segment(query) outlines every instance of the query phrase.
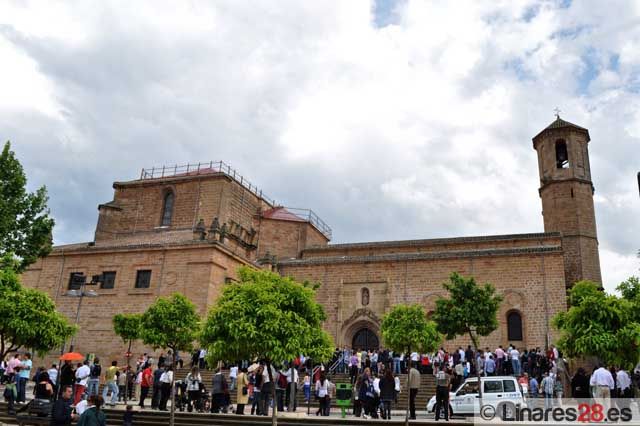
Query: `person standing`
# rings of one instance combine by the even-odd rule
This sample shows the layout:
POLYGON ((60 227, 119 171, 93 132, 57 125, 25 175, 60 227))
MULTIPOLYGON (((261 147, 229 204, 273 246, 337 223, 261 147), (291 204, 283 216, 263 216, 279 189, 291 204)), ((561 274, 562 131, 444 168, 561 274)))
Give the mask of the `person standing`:
POLYGON ((62 387, 61 388, 61 397, 57 399, 53 406, 50 425, 53 426, 69 426, 73 420, 77 420, 77 416, 73 414, 72 399, 73 390, 72 386, 67 385, 62 387))
POLYGON ((249 394, 248 390, 249 382, 247 375, 247 368, 242 368, 237 376, 237 383, 236 406, 236 414, 240 415, 244 415, 244 406, 248 403, 249 399, 249 394))
POLYGON ((505 353, 502 347, 502 345, 498 345, 500 346, 495 350, 496 362, 496 371, 498 375, 502 375, 503 373, 503 368, 505 357, 505 353))
POLYGON ((449 421, 449 393, 451 389, 451 375, 447 366, 436 373, 436 397, 435 416, 435 420, 439 422, 441 411, 443 409, 445 421, 449 421))
POLYGON ((590 385, 594 387, 594 398, 606 401, 610 398, 611 390, 615 388, 615 383, 610 371, 601 366, 594 371, 591 377, 590 381, 590 385))
POLYGON ((319 406, 316 416, 320 415, 325 416, 329 415, 328 413, 327 402, 329 390, 328 389, 329 384, 324 372, 322 372, 319 379, 315 384, 315 393, 317 397, 319 402, 319 406))
POLYGON ((415 406, 415 400, 419 390, 421 381, 420 373, 415 367, 414 363, 412 361, 410 365, 409 376, 409 403, 410 415, 409 419, 416 419, 415 406))
MULTIPOLYGON (((164 372, 164 368, 157 367, 153 374, 153 378, 151 392, 152 390, 152 394, 151 409, 158 409, 161 396, 161 385, 160 378, 164 372)), ((198 368, 197 363, 196 362, 195 367, 198 368)))
POLYGON ((513 373, 514 376, 519 377, 520 375, 521 368, 520 359, 520 354, 518 350, 514 347, 510 352, 511 361, 513 373))
POLYGON ((109 390, 111 393, 111 400, 110 405, 115 406, 118 399, 119 391, 117 383, 117 374, 118 372, 117 361, 113 360, 110 368, 108 368, 105 373, 105 385, 103 391, 103 400, 106 401, 109 390))
MULTIPOLYGON (((163 411, 167 411, 167 404, 171 391, 173 380, 173 366, 169 366, 166 370, 162 375, 160 379, 161 385, 161 397, 159 405, 159 410, 163 411)), ((150 367, 144 370, 149 372, 148 373, 147 377, 151 377, 150 367)), ((148 385, 147 387, 147 393, 148 391, 148 385)))
POLYGON ((91 371, 89 366, 89 362, 86 360, 75 372, 76 383, 76 387, 74 399, 74 405, 76 405, 82 398, 85 391, 87 387, 88 380, 90 376, 91 371))
MULTIPOLYGON (((144 409, 144 402, 147 397, 149 393, 150 388, 154 385, 153 374, 151 370, 151 366, 148 365, 141 371, 140 384, 139 383, 140 388, 139 406, 144 409)), ((166 400, 165 402, 165 410, 166 408, 166 400)), ((162 385, 162 379, 161 381, 161 387, 162 385)))
POLYGON ((64 388, 68 386, 73 387, 75 380, 75 373, 72 365, 70 361, 65 361, 60 370, 60 381, 59 379, 60 386, 59 388, 60 394, 64 388))
POLYGON ((352 387, 356 382, 357 378, 359 369, 358 365, 359 363, 357 352, 353 352, 351 356, 349 362, 350 380, 352 387))
POLYGON ((54 399, 57 397, 58 393, 58 378, 59 372, 56 364, 52 364, 51 368, 47 371, 54 391, 54 399))
POLYGON ((484 370, 485 376, 495 376, 496 368, 496 364, 493 358, 493 355, 489 355, 488 359, 485 360, 484 370))
POLYGON ((196 411, 201 412, 201 405, 200 401, 201 397, 201 392, 202 378, 197 367, 194 366, 188 374, 185 379, 187 387, 188 401, 188 410, 190 413, 195 405, 196 411))
POLYGON ((22 360, 19 366, 18 380, 17 384, 18 394, 17 402, 26 402, 26 385, 30 377, 30 373, 32 368, 31 354, 27 352, 23 355, 22 360))
POLYGON ((219 413, 225 405, 225 393, 228 389, 226 380, 221 371, 220 368, 216 368, 215 373, 212 379, 212 385, 211 392, 212 396, 211 407, 211 413, 219 413))
POLYGON ((553 404, 553 398, 555 387, 555 381, 553 377, 549 372, 545 372, 543 379, 540 385, 542 393, 544 394, 544 405, 545 409, 551 409, 553 404))
POLYGON ((236 381, 238 373, 238 366, 234 364, 234 365, 231 366, 229 375, 230 379, 230 390, 234 390, 236 387, 236 381))
POLYGON ((396 385, 394 377, 392 372, 390 368, 387 368, 379 384, 380 390, 380 397, 383 406, 382 411, 382 419, 391 419, 391 409, 392 403, 396 398, 396 385))
POLYGON ((99 391, 100 378, 102 374, 102 372, 99 358, 95 357, 93 364, 90 368, 90 373, 89 377, 87 381, 87 393, 89 397, 93 395, 97 395, 99 391))

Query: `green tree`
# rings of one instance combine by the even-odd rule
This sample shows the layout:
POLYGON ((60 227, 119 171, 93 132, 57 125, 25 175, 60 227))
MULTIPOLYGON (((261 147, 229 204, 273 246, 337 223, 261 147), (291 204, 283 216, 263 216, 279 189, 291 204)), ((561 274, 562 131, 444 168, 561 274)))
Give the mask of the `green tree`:
MULTIPOLYGON (((76 327, 70 324, 65 316, 57 311, 54 303, 46 293, 33 289, 25 288, 20 284, 17 273, 11 268, 6 266, 0 270, 0 330, 0 360, 10 353, 25 347, 41 355, 43 355, 55 348, 60 346, 76 332, 76 327)), ((12 263, 5 258, 5 265, 12 263)))
MULTIPOLYGON (((200 330, 200 319, 192 302, 188 298, 176 292, 171 298, 159 298, 142 314, 140 326, 141 330, 140 336, 144 344, 150 345, 155 348, 172 349, 172 364, 175 371, 176 355, 178 351, 191 351, 193 343, 197 338, 200 330)), ((171 396, 170 425, 174 426, 175 412, 175 396, 173 382, 171 388, 171 396)))
POLYGON ((582 357, 595 356, 602 363, 620 365, 626 368, 633 368, 640 358, 640 325, 637 321, 637 306, 634 301, 638 293, 630 287, 622 286, 621 292, 625 297, 619 298, 614 295, 609 295, 599 289, 597 284, 587 281, 581 281, 576 283, 569 293, 570 308, 565 312, 557 313, 552 322, 562 335, 557 342, 557 346, 569 357, 582 357), (633 297, 634 300, 628 300, 626 297, 633 297))
MULTIPOLYGON (((497 313, 503 297, 496 294, 494 286, 488 283, 483 286, 477 285, 473 277, 465 277, 455 272, 451 274, 449 282, 444 283, 443 287, 449 292, 449 298, 437 298, 436 307, 432 318, 437 324, 438 331, 446 336, 449 340, 459 336, 468 335, 476 351, 480 350, 478 336, 487 336, 498 328, 497 313)), ((476 358, 474 361, 478 378, 480 373, 476 358)), ((480 396, 482 399, 482 387, 480 386, 480 396)))
MULTIPOLYGON (((381 332, 384 343, 386 347, 398 353, 404 352, 409 356, 414 350, 423 353, 430 353, 436 351, 439 345, 442 340, 442 336, 438 333, 436 323, 428 319, 422 306, 418 305, 396 305, 383 317, 381 328, 381 332)), ((409 398, 407 398, 407 405, 406 410, 405 423, 408 424, 409 416, 409 398)), ((407 375, 407 390, 409 390, 409 375, 407 375)))
MULTIPOLYGON (((125 344, 129 343, 126 355, 127 361, 127 370, 129 369, 131 357, 131 349, 133 341, 139 339, 141 334, 141 326, 142 314, 116 314, 112 320, 115 334, 122 338, 125 344)), ((125 382, 125 387, 124 402, 127 403, 128 387, 128 379, 125 382)))
POLYGON ((618 285, 617 289, 621 294, 622 298, 634 302, 640 302, 640 277, 632 276, 618 285))
MULTIPOLYGON (((238 271, 240 282, 225 286, 221 295, 216 304, 209 312, 200 340, 203 345, 208 348, 209 359, 212 363, 220 360, 233 361, 240 359, 265 360, 271 384, 273 380, 271 368, 273 362, 291 361, 303 354, 317 361, 328 360, 332 355, 334 346, 330 337, 322 328, 322 322, 326 319, 322 306, 314 300, 315 292, 311 287, 298 283, 291 278, 283 277, 275 273, 242 267, 238 271)), ((276 408, 273 409, 272 423, 276 425, 276 408)), ((272 385, 272 396, 275 401, 275 389, 272 385)))
POLYGON ((46 188, 43 186, 34 193, 27 193, 26 188, 27 179, 20 163, 11 148, 7 141, 0 155, 0 257, 10 253, 17 258, 19 264, 17 272, 21 272, 40 257, 47 255, 51 251, 52 243, 52 229, 55 221, 49 216, 47 205, 48 198, 46 188))

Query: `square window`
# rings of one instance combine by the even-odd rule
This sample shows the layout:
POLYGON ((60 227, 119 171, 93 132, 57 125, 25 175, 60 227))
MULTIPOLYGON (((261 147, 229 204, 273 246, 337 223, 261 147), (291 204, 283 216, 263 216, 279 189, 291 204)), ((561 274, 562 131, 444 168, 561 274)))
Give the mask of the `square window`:
POLYGON ((103 274, 103 280, 100 287, 102 289, 113 289, 115 285, 116 271, 104 271, 103 274))
POLYGON ((84 282, 86 281, 86 278, 82 272, 71 272, 68 287, 69 290, 79 290, 84 282))
POLYGON ((138 270, 137 273, 135 285, 135 288, 149 288, 150 286, 151 270, 138 270))

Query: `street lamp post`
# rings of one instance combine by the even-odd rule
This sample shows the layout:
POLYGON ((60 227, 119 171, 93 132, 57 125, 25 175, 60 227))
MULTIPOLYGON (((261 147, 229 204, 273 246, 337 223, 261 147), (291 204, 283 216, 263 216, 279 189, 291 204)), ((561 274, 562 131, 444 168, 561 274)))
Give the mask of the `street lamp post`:
MULTIPOLYGON (((77 275, 73 279, 71 284, 80 288, 68 290, 65 294, 65 296, 79 298, 76 314, 75 325, 77 326, 79 319, 83 297, 97 297, 98 293, 94 290, 85 288, 90 285, 96 285, 103 280, 102 275, 94 275, 89 283, 86 282, 86 276, 82 275, 77 275)), ((74 341, 75 335, 72 335, 70 343, 70 352, 73 352, 74 348, 74 341)))

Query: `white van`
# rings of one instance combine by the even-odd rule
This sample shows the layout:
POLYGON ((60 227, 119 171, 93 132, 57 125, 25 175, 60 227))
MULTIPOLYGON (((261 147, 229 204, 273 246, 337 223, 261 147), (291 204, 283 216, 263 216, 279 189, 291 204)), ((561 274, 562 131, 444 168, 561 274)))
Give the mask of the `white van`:
MULTIPOLYGON (((480 378, 483 388, 483 407, 487 406, 491 406, 496 416, 501 418, 504 412, 507 418, 514 418, 516 407, 526 407, 525 395, 522 388, 515 377, 509 376, 489 376, 480 378)), ((458 389, 450 393, 449 404, 450 414, 463 415, 480 415, 480 409, 477 377, 469 377, 465 381, 458 389)), ((428 402, 427 407, 427 412, 435 412, 436 398, 434 395, 428 402)), ((491 414, 491 409, 486 409, 484 415, 491 414)))

